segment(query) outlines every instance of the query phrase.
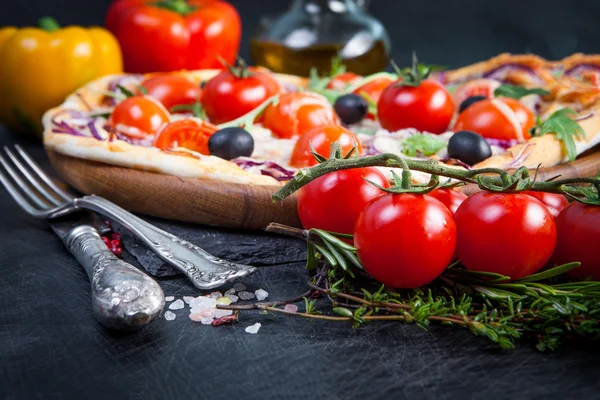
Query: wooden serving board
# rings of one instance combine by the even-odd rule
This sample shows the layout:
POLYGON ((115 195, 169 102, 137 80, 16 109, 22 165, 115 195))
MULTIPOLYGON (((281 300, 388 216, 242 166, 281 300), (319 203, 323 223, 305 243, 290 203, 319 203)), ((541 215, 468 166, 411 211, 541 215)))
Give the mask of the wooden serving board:
MULTIPOLYGON (((280 203, 272 203, 271 196, 278 188, 274 186, 253 186, 184 178, 121 167, 66 156, 53 152, 48 152, 50 161, 63 179, 70 185, 82 193, 102 196, 131 211, 163 218, 209 225, 247 229, 264 229, 271 221, 301 228, 296 209, 297 199, 295 195, 280 203)), ((580 176, 593 176, 600 173, 600 147, 585 154, 573 162, 539 170, 538 180, 546 180, 559 175, 563 178, 570 178, 580 176)), ((458 189, 469 195, 480 190, 476 185, 467 185, 458 189)))
POLYGON ((271 221, 301 228, 296 209, 296 196, 292 196, 281 203, 273 203, 271 197, 278 187, 224 183, 198 179, 183 178, 110 165, 71 157, 48 151, 50 161, 59 174, 70 186, 85 194, 96 194, 112 201, 130 211, 169 219, 217 226, 250 229, 264 229, 271 221))

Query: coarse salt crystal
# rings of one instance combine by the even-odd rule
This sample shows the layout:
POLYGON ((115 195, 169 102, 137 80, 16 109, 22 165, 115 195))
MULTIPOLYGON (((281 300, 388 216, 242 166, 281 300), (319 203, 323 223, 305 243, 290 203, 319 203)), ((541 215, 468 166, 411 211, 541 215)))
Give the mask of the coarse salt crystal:
POLYGON ((165 299, 166 302, 170 302, 174 300, 174 296, 166 296, 165 299))
POLYGON ((226 296, 229 294, 235 295, 236 291, 234 288, 232 288, 228 289, 225 293, 225 297, 226 296))
POLYGON ((166 311, 164 315, 165 319, 169 321, 171 321, 175 319, 176 318, 176 314, 170 311, 166 311))
POLYGON ((269 295, 269 293, 262 289, 259 289, 254 292, 254 293, 258 301, 262 301, 266 299, 269 295))
POLYGON ((221 318, 225 316, 228 316, 233 314, 233 310, 216 309, 215 318, 221 318))
POLYGON ((249 300, 254 298, 255 296, 253 293, 245 291, 241 291, 243 292, 239 292, 238 294, 240 298, 240 299, 245 300, 249 300))
POLYGON ((195 308, 191 310, 191 314, 193 314, 201 316, 207 318, 214 318, 216 314, 217 309, 213 308, 214 309, 195 309, 195 308))
POLYGON ((212 309, 216 308, 217 303, 216 299, 205 297, 195 299, 190 305, 191 309, 212 309))
POLYGON ((242 283, 235 283, 233 287, 234 290, 238 292, 243 291, 246 289, 246 285, 242 283))
POLYGON ((245 332, 252 334, 257 334, 261 326, 261 324, 260 323, 256 323, 253 325, 249 326, 245 328, 245 332))
POLYGON ((214 319, 213 317, 204 317, 206 318, 201 318, 200 323, 206 325, 211 325, 214 319))
POLYGON ((202 318, 206 318, 202 315, 194 314, 193 313, 189 315, 189 317, 192 321, 196 322, 200 322, 202 318))
POLYGON ((298 311, 298 306, 294 304, 286 304, 284 308, 284 311, 289 312, 294 312, 294 313, 298 311))
POLYGON ((183 300, 186 304, 191 304, 189 303, 195 299, 195 297, 191 296, 185 296, 184 295, 183 300))
POLYGON ((174 310, 176 310, 183 309, 185 306, 184 302, 180 299, 177 300, 170 304, 169 309, 174 310))
POLYGON ((217 299, 216 302, 219 305, 228 305, 232 303, 232 301, 230 298, 226 297, 221 297, 217 299))
POLYGON ((223 296, 221 293, 222 292, 217 291, 215 292, 210 293, 210 297, 216 299, 217 299, 223 296))
POLYGON ((231 303, 236 303, 239 299, 239 297, 233 294, 226 294, 225 297, 229 298, 231 301, 231 303))

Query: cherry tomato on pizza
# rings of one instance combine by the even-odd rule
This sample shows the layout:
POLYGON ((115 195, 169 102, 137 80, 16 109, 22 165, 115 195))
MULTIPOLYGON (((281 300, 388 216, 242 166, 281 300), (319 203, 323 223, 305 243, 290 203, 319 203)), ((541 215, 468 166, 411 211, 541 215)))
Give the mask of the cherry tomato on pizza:
POLYGON ((475 79, 467 82, 457 87, 454 91, 452 96, 454 97, 455 104, 460 106, 460 113, 471 105, 464 102, 471 98, 476 97, 472 101, 480 100, 484 98, 490 98, 494 97, 494 91, 502 85, 499 81, 492 79, 483 78, 479 79, 475 79))
POLYGON ((454 216, 457 224, 457 255, 467 269, 502 274, 515 280, 533 274, 546 265, 554 250, 557 236, 556 224, 549 210, 542 202, 531 196, 520 193, 500 193, 478 192, 466 199, 459 207, 454 216))
MULTIPOLYGON (((389 78, 383 77, 371 81, 361 86, 353 92, 366 98, 369 102, 378 103, 384 90, 388 88, 394 81, 389 78)), ((372 113, 369 113, 368 118, 372 119, 376 119, 376 114, 372 113)))
POLYGON ((591 278, 595 280, 600 280, 600 206, 588 205, 575 201, 570 204, 561 212, 556 220, 558 236, 555 253, 553 259, 558 265, 576 261, 581 262, 581 266, 568 272, 569 275, 580 278, 591 278))
POLYGON ((120 132, 132 138, 142 138, 156 134, 159 129, 170 121, 170 117, 169 113, 159 101, 149 96, 134 96, 125 99, 114 108, 109 118, 109 123, 120 132))
POLYGON ((300 135, 313 128, 322 126, 339 124, 339 119, 335 111, 332 106, 325 97, 315 93, 301 92, 287 93, 281 95, 278 102, 267 107, 259 122, 261 122, 265 128, 270 129, 274 135, 280 138, 289 138, 300 135))
POLYGON ((117 38, 123 51, 125 71, 134 73, 221 68, 220 59, 233 63, 238 52, 241 35, 241 21, 236 9, 228 2, 216 0, 161 0, 157 1, 141 0, 115 0, 109 7, 105 20, 105 25, 117 38))
POLYGON ((311 151, 311 146, 319 154, 327 158, 330 154, 331 145, 337 141, 341 146, 342 154, 346 154, 356 146, 356 150, 360 155, 362 148, 356 135, 345 127, 338 125, 327 125, 314 128, 301 135, 294 147, 290 161, 290 165, 296 168, 310 167, 318 163, 311 151))
POLYGON ((197 119, 190 118, 177 121, 167 124, 159 133, 155 141, 154 146, 160 149, 165 150, 181 147, 207 155, 209 155, 208 144, 210 137, 219 129, 215 126, 207 122, 197 119))
POLYGON ((534 197, 541 201, 548 209, 554 218, 558 217, 561 211, 569 205, 569 203, 567 199, 564 195, 552 193, 532 191, 524 191, 523 193, 534 197))
POLYGON ((360 75, 350 72, 344 72, 337 75, 331 78, 331 79, 327 85, 327 88, 339 91, 345 90, 347 86, 360 79, 361 79, 360 75))
POLYGON ((253 110, 269 98, 282 91, 282 87, 271 73, 247 68, 243 64, 238 67, 229 67, 208 81, 203 90, 203 105, 207 116, 212 123, 219 124, 233 120, 242 116, 253 110))
POLYGON ((467 199, 468 196, 465 194, 456 190, 450 188, 442 189, 436 189, 429 193, 429 196, 434 197, 447 207, 452 214, 454 214, 463 201, 467 199))
POLYGON ((145 89, 146 94, 160 101, 166 108, 172 112, 172 107, 180 105, 189 105, 201 100, 202 90, 199 85, 181 75, 173 74, 160 74, 149 77, 140 84, 145 89))
POLYGON ((388 286, 398 288, 416 288, 431 282, 443 272, 452 259, 456 246, 456 226, 451 213, 440 201, 428 195, 412 194, 385 194, 368 203, 364 210, 359 216, 354 229, 354 243, 357 249, 357 254, 366 271, 378 281, 388 286))
POLYGON ((531 138, 530 129, 534 127, 535 123, 535 117, 532 111, 516 99, 508 98, 493 98, 479 101, 471 105, 459 115, 454 128, 455 131, 466 130, 475 132, 486 138, 504 140, 514 140, 523 141, 531 138))
POLYGON ((371 167, 334 171, 312 181, 300 189, 298 193, 298 203, 297 208, 299 217, 305 229, 317 228, 339 233, 352 234, 354 230, 354 226, 359 215, 370 201, 384 194, 384 192, 366 180, 373 182, 382 187, 389 187, 389 183, 385 176, 378 169, 371 167))
POLYGON ((445 132, 450 124, 454 111, 453 99, 444 86, 438 82, 430 79, 425 79, 416 86, 402 85, 402 80, 387 87, 383 92, 379 100, 377 109, 379 121, 384 129, 392 132, 407 128, 414 128, 421 131, 437 134, 445 132))

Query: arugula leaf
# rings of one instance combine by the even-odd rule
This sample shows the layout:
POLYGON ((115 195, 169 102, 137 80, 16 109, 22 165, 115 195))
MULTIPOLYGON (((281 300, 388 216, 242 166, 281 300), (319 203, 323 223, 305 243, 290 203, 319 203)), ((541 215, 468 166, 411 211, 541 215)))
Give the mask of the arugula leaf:
POLYGON ((377 115, 377 103, 367 92, 363 91, 362 90, 359 94, 364 98, 365 98, 368 104, 368 112, 371 114, 377 115))
POLYGON ((586 138, 585 132, 581 126, 569 116, 578 114, 574 110, 567 108, 556 111, 538 127, 535 132, 539 137, 549 133, 554 133, 559 140, 563 141, 570 161, 574 161, 577 156, 575 141, 575 137, 579 140, 586 138))
POLYGON ((180 104, 172 106, 169 110, 171 112, 191 112, 194 117, 204 120, 206 120, 206 113, 198 99, 196 99, 195 103, 191 104, 180 104))
POLYGON ((522 86, 517 85, 503 84, 494 91, 494 95, 499 97, 500 96, 512 98, 519 99, 527 95, 536 94, 541 96, 545 96, 551 93, 541 88, 536 88, 528 89, 522 86))
POLYGON ((417 134, 405 139, 402 143, 402 153, 408 156, 414 157, 418 155, 429 156, 435 154, 446 146, 446 142, 433 135, 427 134, 417 134))
POLYGON ((123 85, 117 84, 117 87, 127 98, 135 96, 134 93, 122 86, 123 85))

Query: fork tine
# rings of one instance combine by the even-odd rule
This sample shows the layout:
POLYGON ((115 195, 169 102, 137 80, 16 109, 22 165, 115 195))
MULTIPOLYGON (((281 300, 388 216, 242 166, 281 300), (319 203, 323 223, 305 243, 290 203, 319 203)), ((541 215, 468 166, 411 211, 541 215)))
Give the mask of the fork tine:
MULTIPOLYGON (((15 166, 33 187, 49 202, 53 205, 58 206, 65 202, 56 198, 58 197, 51 194, 38 179, 36 179, 26 167, 19 160, 7 146, 5 146, 4 150, 15 166)), ((13 179, 17 180, 15 176, 13 174, 13 179)), ((25 192, 26 190, 22 186, 21 187, 25 192)))
POLYGON ((46 185, 56 192, 57 195, 65 201, 70 201, 75 197, 70 194, 61 188, 57 185, 55 183, 31 157, 29 154, 18 145, 14 145, 16 150, 22 158, 37 175, 41 179, 46 183, 46 185))
MULTIPOLYGON (((31 204, 19 191, 10 181, 0 168, 0 182, 5 188, 21 208, 31 215, 38 217, 43 213, 31 205, 31 204)), ((6 167, 6 162, 0 154, 0 163, 6 167)))
POLYGON ((37 208, 42 210, 50 208, 50 205, 37 195, 35 191, 30 188, 21 176, 13 168, 4 157, 1 153, 0 155, 0 163, 4 168, 7 174, 12 178, 14 182, 29 199, 29 203, 34 203, 37 208))

